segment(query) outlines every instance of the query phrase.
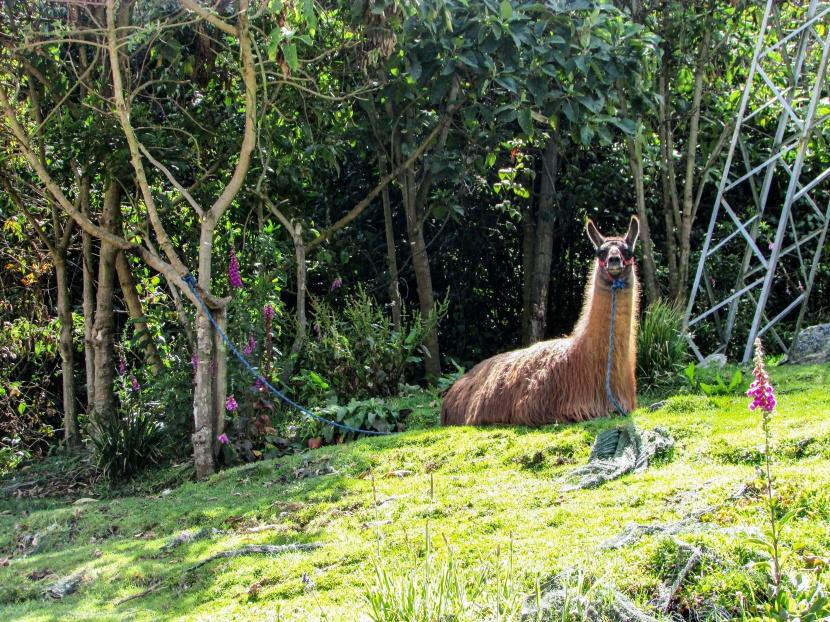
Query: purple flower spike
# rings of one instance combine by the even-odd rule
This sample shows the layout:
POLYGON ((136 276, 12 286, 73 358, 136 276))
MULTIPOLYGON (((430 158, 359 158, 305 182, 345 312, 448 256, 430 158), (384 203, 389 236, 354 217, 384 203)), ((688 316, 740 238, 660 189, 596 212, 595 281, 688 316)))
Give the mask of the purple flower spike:
POLYGON ((271 304, 266 304, 263 310, 263 315, 264 319, 269 320, 273 320, 275 316, 275 311, 271 304))
POLYGON ((231 250, 228 270, 231 287, 238 289, 244 287, 240 273, 239 264, 235 252, 231 250))
POLYGON ((192 356, 192 365, 194 369, 194 374, 198 369, 198 356, 197 352, 194 352, 192 356))
POLYGON ((248 344, 243 348, 243 353, 246 357, 252 354, 256 346, 256 342, 254 339, 253 334, 249 334, 249 340, 248 344))
POLYGON ((140 386, 137 380, 133 374, 131 372, 130 376, 130 380, 133 392, 134 391, 138 391, 140 390, 140 386))
POLYGON ((123 355, 119 356, 119 360, 118 367, 119 374, 123 376, 126 372, 125 364, 124 360, 123 355))
POLYGON ((331 291, 333 292, 338 289, 342 286, 342 279, 339 277, 332 282, 331 287, 331 291))
POLYGON ((756 379, 750 386, 747 395, 753 398, 753 401, 748 408, 753 411, 759 408, 767 412, 772 412, 775 408, 777 403, 769 376, 765 370, 765 364, 763 358, 763 353, 760 339, 756 339, 755 344, 755 355, 754 360, 755 364, 754 375, 756 379))
POLYGON ((238 409, 238 404, 235 399, 233 395, 231 395, 227 398, 226 405, 226 409, 229 411, 234 411, 238 409))
POLYGON ((226 444, 230 441, 229 440, 226 434, 221 434, 218 438, 219 443, 222 444, 226 444))

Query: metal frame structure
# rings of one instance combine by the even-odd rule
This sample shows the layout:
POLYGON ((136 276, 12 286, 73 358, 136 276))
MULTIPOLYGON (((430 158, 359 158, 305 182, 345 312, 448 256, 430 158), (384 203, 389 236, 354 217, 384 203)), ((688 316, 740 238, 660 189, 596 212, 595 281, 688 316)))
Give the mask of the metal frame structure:
MULTIPOLYGON (((742 360, 751 360, 755 338, 770 332, 785 352, 794 344, 800 329, 830 223, 830 203, 821 208, 813 197, 829 197, 830 167, 819 171, 812 166, 804 167, 805 158, 814 147, 817 130, 830 128, 830 80, 827 75, 830 56, 830 3, 811 0, 807 6, 788 5, 790 20, 798 23, 784 24, 780 0, 768 0, 735 122, 734 131, 686 311, 685 323, 691 332, 703 319, 713 321, 720 344, 715 353, 725 353, 735 330, 740 303, 751 305, 753 317, 742 360), (774 325, 800 307, 792 342, 786 345, 774 325), (734 282, 716 283, 712 271, 730 264, 735 265, 742 259, 734 282), (766 255, 760 237, 767 239, 765 217, 778 224, 766 255), (746 202, 749 196, 754 209, 738 210, 729 203, 746 202), (752 136, 753 156, 746 149, 746 138, 752 136), (794 213, 802 224, 808 222, 807 230, 798 230, 794 213), (759 121, 778 118, 777 125, 759 121)), ((700 361, 704 358, 691 338, 693 350, 700 361)))

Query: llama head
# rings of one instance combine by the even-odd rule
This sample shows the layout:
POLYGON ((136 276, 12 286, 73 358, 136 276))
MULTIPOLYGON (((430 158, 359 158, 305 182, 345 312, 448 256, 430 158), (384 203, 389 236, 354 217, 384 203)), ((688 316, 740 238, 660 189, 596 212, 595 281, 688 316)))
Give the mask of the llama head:
POLYGON ((588 235, 595 247, 597 259, 600 268, 608 278, 602 280, 607 282, 609 286, 614 281, 619 279, 626 283, 630 282, 633 278, 634 272, 634 250, 639 234, 639 221, 636 216, 632 216, 628 231, 624 237, 603 236, 590 218, 585 226, 588 235))

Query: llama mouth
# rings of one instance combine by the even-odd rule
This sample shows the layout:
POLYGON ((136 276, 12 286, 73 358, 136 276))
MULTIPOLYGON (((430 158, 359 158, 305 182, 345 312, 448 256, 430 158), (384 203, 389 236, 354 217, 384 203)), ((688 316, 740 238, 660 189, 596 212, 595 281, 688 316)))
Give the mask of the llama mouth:
POLYGON ((618 266, 610 266, 606 268, 608 272, 611 276, 615 277, 619 276, 622 272, 623 271, 623 267, 622 266, 616 267, 618 266))

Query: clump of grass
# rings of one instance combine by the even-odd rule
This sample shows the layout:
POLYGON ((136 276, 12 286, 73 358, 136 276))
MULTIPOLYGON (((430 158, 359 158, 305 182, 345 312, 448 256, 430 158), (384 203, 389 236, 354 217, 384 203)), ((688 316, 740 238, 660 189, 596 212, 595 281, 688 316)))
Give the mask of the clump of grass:
POLYGON ((637 368, 638 378, 642 386, 648 388, 673 377, 682 370, 689 357, 688 344, 684 334, 682 312, 676 304, 658 299, 641 314, 637 337, 637 368))
MULTIPOLYGON (((403 566, 390 564, 384 560, 381 551, 380 523, 376 519, 376 552, 373 558, 374 579, 371 585, 367 584, 363 599, 366 604, 368 617, 374 622, 432 622, 436 620, 452 620, 456 622, 492 621, 503 622, 515 619, 521 608, 525 596, 519 589, 513 562, 513 542, 511 538, 505 574, 499 546, 493 564, 482 562, 477 570, 472 572, 462 568, 455 557, 454 550, 445 536, 446 554, 439 558, 435 557, 429 519, 425 523, 425 553, 422 560, 406 536, 408 565, 403 566)), ((434 479, 430 473, 429 514, 434 512, 434 479)), ((377 493, 373 469, 371 481, 377 519, 377 493)))
POLYGON ((98 466, 103 469, 105 476, 109 479, 119 481, 128 479, 139 473, 152 464, 157 464, 163 454, 161 446, 164 438, 162 426, 147 413, 141 413, 121 418, 117 417, 100 425, 99 434, 92 439, 98 453, 98 466))
POLYGON ((506 621, 515 619, 521 609, 524 595, 520 589, 513 563, 513 553, 511 545, 506 566, 498 549, 493 563, 482 562, 478 568, 466 569, 461 567, 448 543, 446 554, 438 557, 434 554, 427 531, 428 544, 425 556, 421 560, 410 548, 408 564, 399 566, 390 564, 381 558, 375 557, 373 583, 367 586, 364 595, 368 617, 374 622, 430 622, 434 620, 453 620, 458 622, 489 621, 506 621))
POLYGON ((666 400, 665 404, 661 408, 662 413, 674 415, 687 415, 705 411, 714 411, 718 407, 710 400, 708 396, 700 395, 679 395, 666 400))

